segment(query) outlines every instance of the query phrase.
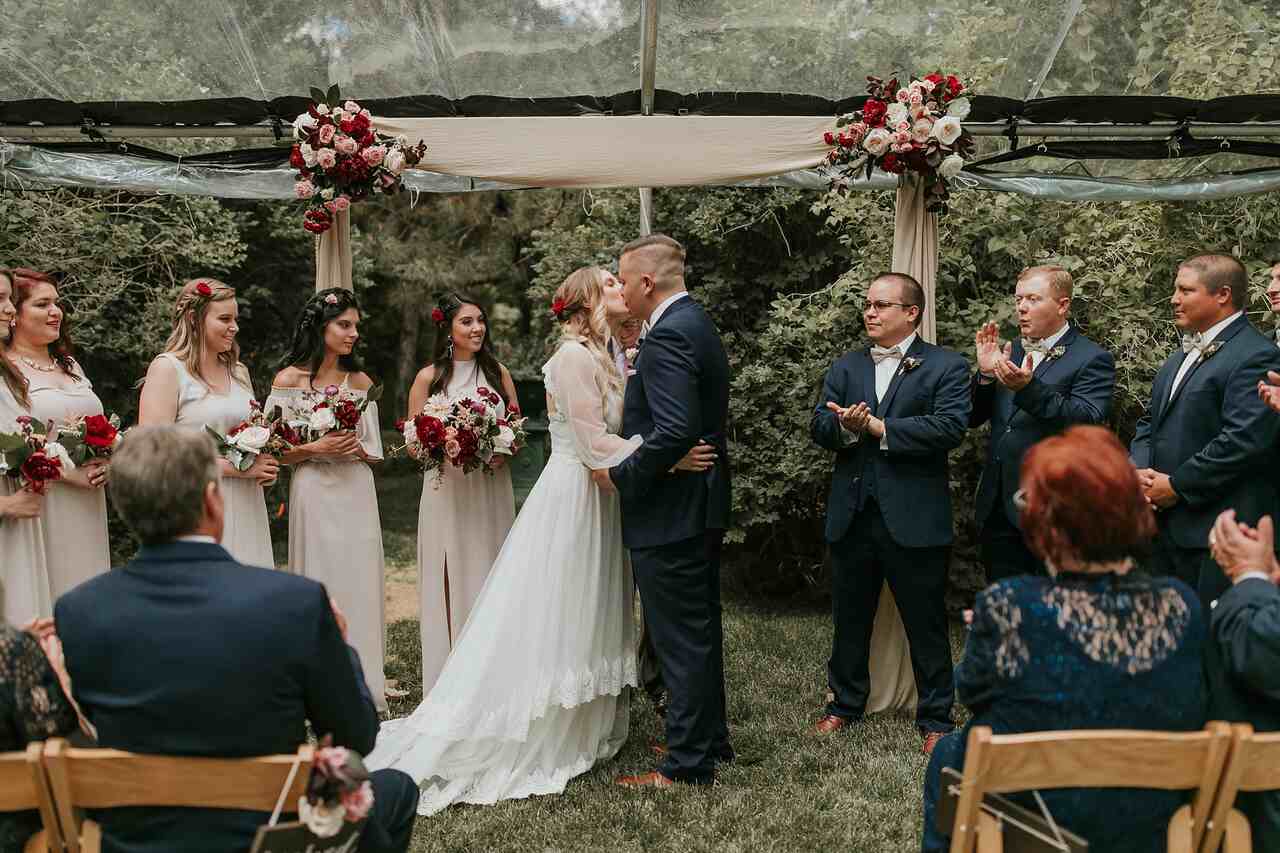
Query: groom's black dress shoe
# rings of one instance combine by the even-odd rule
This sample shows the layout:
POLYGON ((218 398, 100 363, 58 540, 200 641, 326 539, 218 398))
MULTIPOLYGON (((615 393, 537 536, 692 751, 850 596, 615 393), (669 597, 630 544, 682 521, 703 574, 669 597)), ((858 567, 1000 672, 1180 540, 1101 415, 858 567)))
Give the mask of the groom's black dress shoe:
POLYGON ((656 771, 652 771, 638 776, 622 776, 615 779, 615 784, 625 787, 650 787, 663 789, 676 786, 676 782, 656 771))

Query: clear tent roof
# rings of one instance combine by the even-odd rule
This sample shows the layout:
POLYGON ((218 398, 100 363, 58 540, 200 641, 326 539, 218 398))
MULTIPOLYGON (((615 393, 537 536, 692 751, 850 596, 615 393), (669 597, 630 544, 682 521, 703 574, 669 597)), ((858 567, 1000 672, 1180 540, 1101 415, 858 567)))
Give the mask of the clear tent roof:
MULTIPOLYGON (((5 0, 5 25, 0 35, 0 100, 47 98, 75 101, 304 96, 310 87, 339 82, 348 94, 363 98, 432 94, 455 99, 480 94, 526 98, 615 93, 639 88, 640 1, 634 0, 206 0, 5 0)), ((1156 94, 1162 80, 1136 85, 1135 54, 1159 34, 1144 33, 1142 16, 1108 16, 1105 6, 1137 3, 1091 3, 1085 11, 1081 0, 939 0, 911 9, 875 0, 661 0, 656 70, 656 87, 685 92, 712 90, 804 93, 832 98, 861 94, 867 74, 948 68, 973 77, 981 93, 1023 99, 1040 94, 1156 94)))

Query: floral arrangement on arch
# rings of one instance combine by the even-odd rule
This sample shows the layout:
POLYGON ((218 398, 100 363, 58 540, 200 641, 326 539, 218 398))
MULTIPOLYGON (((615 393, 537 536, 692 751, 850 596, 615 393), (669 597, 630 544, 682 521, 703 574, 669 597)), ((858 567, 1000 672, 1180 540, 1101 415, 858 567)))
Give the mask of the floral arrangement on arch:
POLYGON ((973 149, 973 139, 961 123, 969 114, 971 106, 962 81, 957 76, 934 73, 901 86, 896 76, 887 82, 878 77, 868 76, 868 97, 861 109, 838 118, 836 131, 824 133, 824 141, 831 149, 826 158, 832 189, 848 190, 850 178, 864 168, 869 180, 875 167, 892 174, 917 174, 924 180, 926 209, 932 212, 944 212, 949 194, 947 180, 960 172, 973 149))
POLYGON ((339 89, 335 84, 326 93, 314 88, 310 91, 314 101, 293 123, 295 143, 290 153, 290 164, 296 171, 295 195, 308 203, 303 218, 303 227, 311 233, 320 234, 331 228, 334 214, 347 210, 351 204, 377 192, 392 194, 401 189, 403 169, 419 164, 427 147, 421 141, 411 146, 404 137, 395 138, 372 130, 370 111, 353 100, 342 101, 339 89))

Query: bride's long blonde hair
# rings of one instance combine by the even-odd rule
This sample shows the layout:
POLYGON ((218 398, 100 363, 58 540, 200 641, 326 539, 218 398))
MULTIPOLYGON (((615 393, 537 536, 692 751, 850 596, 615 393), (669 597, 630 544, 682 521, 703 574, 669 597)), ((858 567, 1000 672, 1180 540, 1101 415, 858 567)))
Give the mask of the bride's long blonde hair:
POLYGON ((621 391, 624 380, 607 348, 611 335, 604 298, 604 288, 608 273, 604 269, 592 266, 580 268, 569 275, 558 288, 553 297, 553 304, 562 305, 558 314, 561 341, 570 340, 582 343, 599 362, 612 390, 621 391))

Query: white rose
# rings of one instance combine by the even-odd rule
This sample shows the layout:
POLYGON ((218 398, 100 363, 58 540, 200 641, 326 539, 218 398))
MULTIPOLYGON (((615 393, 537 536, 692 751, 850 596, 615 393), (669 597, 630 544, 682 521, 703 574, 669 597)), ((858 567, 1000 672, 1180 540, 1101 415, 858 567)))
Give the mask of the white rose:
POLYGON ((244 452, 251 453, 258 453, 264 448, 271 436, 270 430, 261 426, 248 426, 229 439, 229 443, 234 447, 244 452))
POLYGON ((70 457, 68 452, 61 443, 54 441, 47 441, 44 447, 44 451, 47 457, 59 459, 64 472, 74 470, 76 467, 70 457))
POLYGON ((309 167, 315 167, 317 160, 317 154, 315 149, 307 143, 303 143, 300 147, 300 151, 305 163, 309 167))
POLYGON ((442 420, 447 418, 452 408, 452 404, 447 396, 443 394, 437 394, 430 397, 424 407, 423 414, 434 417, 442 420))
POLYGON ((909 119, 909 108, 907 104, 895 102, 888 107, 885 117, 886 123, 891 126, 895 126, 909 119))
POLYGON ((327 201, 333 199, 335 193, 333 188, 327 188, 319 192, 322 198, 327 201))
POLYGON ((934 123, 932 135, 945 145, 952 145, 960 136, 962 131, 961 120, 953 116, 945 116, 934 123))
POLYGON ((308 113, 303 113, 297 117, 293 123, 294 133, 295 139, 302 139, 306 137, 309 131, 317 126, 317 119, 308 113))
POLYGON ((326 808, 323 804, 312 806, 304 796, 299 798, 298 805, 298 813, 300 821, 316 836, 322 838, 334 837, 341 829, 346 815, 345 807, 340 801, 331 808, 326 808))
POLYGON ((329 115, 330 109, 328 105, 324 103, 318 103, 315 108, 316 112, 322 115, 329 115))
POLYGON ((400 174, 404 169, 406 165, 406 160, 403 153, 400 150, 394 149, 388 153, 383 161, 383 165, 387 170, 393 174, 400 174))
POLYGON ((892 140, 891 134, 886 130, 882 128, 876 128, 869 132, 863 142, 864 149, 874 156, 880 156, 887 150, 892 140))
POLYGON ((964 165, 964 159, 959 155, 953 153, 944 159, 939 165, 937 170, 940 175, 945 178, 949 178, 958 174, 962 169, 964 165))
POLYGON ((309 421, 309 427, 315 434, 322 434, 334 429, 337 424, 335 416, 332 409, 326 406, 312 412, 309 421))
POLYGON ((515 432, 508 426, 500 426, 498 434, 495 438, 495 452, 510 455, 515 439, 515 432))
POLYGON ((348 100, 343 104, 343 108, 348 114, 355 115, 361 110, 358 104, 352 100, 348 100))
POLYGON ((967 118, 971 110, 971 106, 969 98, 965 97, 960 97, 950 102, 947 108, 947 115, 962 120, 967 118))

